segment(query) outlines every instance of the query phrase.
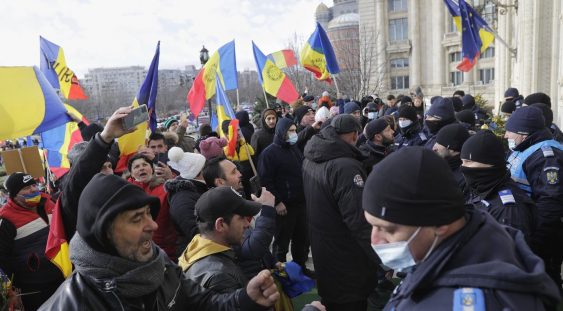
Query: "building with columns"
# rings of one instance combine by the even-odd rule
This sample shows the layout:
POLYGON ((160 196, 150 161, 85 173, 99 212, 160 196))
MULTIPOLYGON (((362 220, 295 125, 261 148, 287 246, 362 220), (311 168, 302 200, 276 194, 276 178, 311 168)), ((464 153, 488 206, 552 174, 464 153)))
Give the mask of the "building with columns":
POLYGON ((563 18, 561 11, 563 0, 544 1, 530 0, 468 0, 506 43, 507 47, 497 39, 482 55, 476 66, 468 74, 455 70, 461 59, 461 35, 457 30, 443 0, 358 0, 358 10, 360 17, 360 29, 368 29, 367 34, 377 33, 376 40, 369 40, 364 32, 360 32, 360 42, 373 45, 380 53, 376 53, 374 61, 378 64, 372 74, 384 77, 383 92, 393 94, 408 93, 419 85, 426 96, 451 96, 455 90, 460 89, 473 95, 480 94, 498 111, 500 105, 504 100, 504 91, 509 87, 516 87, 524 96, 536 92, 543 92, 551 96, 555 122, 560 126, 563 122, 563 63, 559 59, 559 52, 563 46, 563 37, 559 35, 563 25, 563 18))

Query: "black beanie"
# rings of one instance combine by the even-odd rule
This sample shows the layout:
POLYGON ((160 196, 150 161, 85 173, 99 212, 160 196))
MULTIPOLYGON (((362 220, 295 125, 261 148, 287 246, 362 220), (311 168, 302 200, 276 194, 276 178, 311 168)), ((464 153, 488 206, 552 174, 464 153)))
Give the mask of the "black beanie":
POLYGON ((368 177, 363 191, 362 206, 364 210, 373 216, 397 224, 412 226, 437 226, 449 224, 465 215, 464 198, 446 161, 445 161, 431 150, 423 147, 414 146, 407 148, 403 148, 389 155, 376 165, 368 177))
POLYGON ((372 140, 375 135, 379 134, 389 126, 389 125, 385 119, 381 118, 379 119, 373 120, 367 123, 365 127, 365 131, 366 137, 368 140, 372 140))
POLYGON ((545 128, 545 120, 541 110, 535 107, 523 107, 514 111, 514 112, 511 116, 506 123, 505 128, 508 131, 519 134, 527 135, 536 132, 545 128))
POLYGON ((14 198, 22 189, 28 186, 37 184, 32 176, 26 173, 17 172, 10 175, 5 181, 4 186, 9 193, 10 198, 14 198))
POLYGON ((468 130, 462 125, 458 123, 454 123, 445 126, 441 128, 437 134, 436 138, 436 142, 448 149, 459 152, 461 149, 464 143, 470 136, 468 130))
POLYGON ((96 133, 101 132, 103 131, 103 127, 96 123, 91 123, 82 130, 81 131, 81 135, 84 141, 89 141, 96 133))
POLYGON ((405 118, 415 122, 418 120, 417 114, 415 108, 411 106, 400 106, 399 110, 398 111, 398 117, 401 118, 405 118))
POLYGON ((442 97, 436 99, 429 109, 427 113, 428 116, 438 117, 441 120, 446 121, 450 121, 455 120, 455 112, 453 106, 452 100, 449 98, 440 98, 442 97))
POLYGON ((311 107, 304 105, 294 110, 295 123, 298 125, 300 124, 303 117, 309 112, 314 112, 314 111, 311 107))
POLYGON ((401 100, 401 105, 406 105, 410 103, 413 103, 413 101, 411 97, 407 96, 402 96, 400 102, 401 100))
POLYGON ((463 96, 462 101, 463 105, 463 109, 472 109, 475 105, 475 100, 473 96, 469 94, 463 96))
POLYGON ((470 137, 464 144, 461 150, 461 159, 469 160, 485 164, 489 164, 498 167, 506 166, 505 153, 502 142, 495 134, 488 130, 483 130, 470 137))
POLYGON ((506 102, 502 104, 501 108, 501 112, 505 113, 509 113, 512 114, 516 109, 516 105, 514 101, 512 100, 507 100, 506 102))
POLYGON ((475 126, 475 115, 472 111, 468 110, 463 110, 461 111, 456 113, 456 119, 460 122, 468 124, 472 125, 470 126, 475 126))
POLYGON ((460 97, 454 96, 455 97, 451 97, 452 102, 454 109, 455 112, 458 112, 463 110, 463 103, 460 97))
POLYGON ((553 122, 553 113, 550 107, 542 103, 534 103, 536 104, 532 104, 531 107, 537 108, 541 111, 543 116, 544 116, 545 122, 546 127, 550 127, 553 122))
POLYGON ((549 107, 551 107, 551 101, 550 97, 547 94, 539 92, 538 93, 534 93, 529 95, 524 99, 524 103, 529 106, 536 103, 541 103, 545 104, 549 107))
POLYGON ((77 231, 84 241, 91 247, 100 252, 117 255, 117 252, 107 236, 107 231, 109 226, 118 214, 125 211, 141 208, 146 205, 150 206, 152 216, 155 220, 160 207, 160 202, 158 198, 147 194, 139 187, 128 182, 122 178, 112 175, 105 175, 98 172, 92 179, 83 190, 78 203, 77 231))
POLYGON ((462 96, 461 97, 465 96, 465 92, 462 90, 456 90, 453 94, 454 97, 462 96))
POLYGON ((512 98, 512 99, 516 98, 520 96, 518 89, 514 88, 510 87, 512 88, 509 88, 505 91, 504 96, 506 98, 512 98))
POLYGON ((348 114, 340 114, 333 118, 330 124, 335 130, 337 134, 344 134, 354 132, 360 132, 362 129, 361 123, 357 119, 357 118, 352 115, 348 114))

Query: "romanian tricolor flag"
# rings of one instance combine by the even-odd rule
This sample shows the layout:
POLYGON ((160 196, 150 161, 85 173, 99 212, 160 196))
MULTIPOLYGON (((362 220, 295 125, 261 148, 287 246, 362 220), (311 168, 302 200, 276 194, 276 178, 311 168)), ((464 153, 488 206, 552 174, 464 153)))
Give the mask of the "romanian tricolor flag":
POLYGON ((280 99, 288 103, 291 103, 298 99, 299 95, 289 78, 276 66, 273 61, 267 58, 256 45, 252 41, 255 61, 257 66, 258 76, 260 82, 262 86, 267 93, 280 99))
POLYGON ((234 40, 221 47, 210 58, 200 71, 194 80, 192 87, 188 93, 187 98, 190 108, 192 114, 197 117, 205 105, 206 100, 211 98, 216 93, 216 81, 215 77, 217 74, 225 90, 232 90, 238 88, 235 48, 234 40))
POLYGON ((340 72, 339 68, 333 48, 327 35, 321 25, 317 22, 316 28, 314 32, 310 37, 301 51, 300 60, 303 67, 312 72, 317 80, 331 82, 331 74, 336 74, 340 72))
MULTIPOLYGON (((50 169, 58 179, 70 169, 70 164, 67 157, 68 153, 77 142, 83 141, 78 124, 78 123, 71 121, 63 125, 42 133, 41 136, 41 148, 44 150, 46 159, 50 169)), ((66 109, 75 115, 80 117, 85 124, 89 124, 88 120, 73 107, 69 105, 65 104, 66 109)))
POLYGON ((60 197, 57 201, 51 220, 45 252, 46 257, 55 265, 60 269, 65 278, 69 276, 72 272, 72 265, 69 254, 69 245, 66 236, 61 211, 60 197))
POLYGON ((49 41, 42 37, 40 37, 40 68, 44 75, 54 88, 59 90, 66 99, 87 99, 87 97, 79 84, 78 79, 72 70, 68 68, 66 62, 63 50, 61 47, 49 41))
POLYGON ((11 139, 40 133, 67 123, 70 119, 62 102, 52 87, 42 73, 37 67, 0 67, 0 140, 11 139))
POLYGON ((298 64, 294 51, 290 49, 284 49, 286 50, 281 50, 270 54, 268 55, 268 59, 272 60, 277 67, 281 69, 293 66, 298 64))
POLYGON ((156 122, 156 117, 155 108, 158 86, 158 78, 159 50, 160 42, 159 42, 155 53, 145 79, 136 97, 133 101, 132 106, 135 107, 145 104, 149 110, 149 122, 138 124, 134 132, 124 135, 118 139, 118 144, 120 151, 120 157, 115 170, 117 172, 122 172, 126 170, 129 158, 136 154, 140 147, 145 146, 145 141, 149 127, 148 123, 152 122, 154 117, 154 122, 156 122))
POLYGON ((462 56, 463 58, 460 64, 458 64, 457 69, 464 72, 470 71, 477 62, 479 57, 489 46, 494 40, 494 35, 492 31, 485 20, 483 20, 475 10, 463 0, 459 0, 458 5, 452 0, 444 0, 449 11, 452 16, 458 30, 460 30, 462 34, 462 56))
POLYGON ((238 139, 238 120, 237 120, 233 109, 219 81, 219 77, 217 74, 216 79, 216 83, 217 87, 216 94, 216 101, 217 121, 219 128, 218 130, 222 137, 222 125, 225 120, 231 120, 229 127, 228 137, 227 138, 228 142, 226 155, 230 157, 234 156, 236 152, 236 147, 238 139))

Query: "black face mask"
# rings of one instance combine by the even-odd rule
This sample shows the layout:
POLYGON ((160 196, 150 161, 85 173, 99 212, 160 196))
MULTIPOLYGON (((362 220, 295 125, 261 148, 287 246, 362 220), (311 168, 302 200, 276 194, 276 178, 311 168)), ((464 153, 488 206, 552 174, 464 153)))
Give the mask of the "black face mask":
POLYGON ((441 120, 431 121, 426 120, 425 122, 424 122, 426 126, 431 134, 437 134, 437 133, 443 125, 443 123, 441 120))
POLYGON ((461 166, 461 171, 465 178, 468 187, 474 192, 482 196, 482 198, 486 198, 490 191, 494 190, 496 186, 500 184, 505 182, 510 176, 508 171, 505 166, 496 167, 480 168, 473 168, 461 166))
POLYGON ((444 158, 447 162, 451 170, 454 170, 461 166, 462 162, 459 154, 455 156, 447 156, 444 158))

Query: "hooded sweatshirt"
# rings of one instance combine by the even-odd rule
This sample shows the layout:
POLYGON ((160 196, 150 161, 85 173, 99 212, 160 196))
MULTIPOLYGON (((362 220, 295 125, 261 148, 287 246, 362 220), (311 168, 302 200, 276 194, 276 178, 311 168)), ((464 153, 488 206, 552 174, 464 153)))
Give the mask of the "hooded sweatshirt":
POLYGON ((254 128, 250 121, 249 115, 247 111, 243 110, 236 112, 235 116, 239 121, 239 126, 241 130, 246 141, 249 142, 251 141, 251 138, 254 132, 254 128))
POLYGON ((265 148, 270 145, 273 141, 275 130, 275 125, 272 129, 268 127, 265 121, 265 115, 268 111, 273 112, 277 119, 276 113, 274 109, 266 109, 262 112, 260 122, 261 128, 255 132, 252 136, 251 140, 251 145, 255 152, 257 158, 265 148))

